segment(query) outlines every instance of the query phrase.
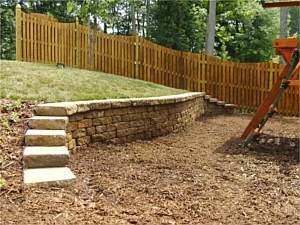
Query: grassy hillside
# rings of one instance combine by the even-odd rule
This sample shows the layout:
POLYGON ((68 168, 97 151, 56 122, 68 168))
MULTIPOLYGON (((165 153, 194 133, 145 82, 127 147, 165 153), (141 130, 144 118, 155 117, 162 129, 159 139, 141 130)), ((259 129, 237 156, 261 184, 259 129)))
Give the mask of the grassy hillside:
POLYGON ((0 60, 0 98, 31 100, 46 100, 51 102, 60 101, 93 100, 92 99, 122 98, 139 97, 147 97, 168 95, 184 93, 186 91, 166 87, 152 83, 136 80, 114 75, 91 71, 83 70, 72 68, 58 68, 54 65, 47 65, 43 64, 0 60))

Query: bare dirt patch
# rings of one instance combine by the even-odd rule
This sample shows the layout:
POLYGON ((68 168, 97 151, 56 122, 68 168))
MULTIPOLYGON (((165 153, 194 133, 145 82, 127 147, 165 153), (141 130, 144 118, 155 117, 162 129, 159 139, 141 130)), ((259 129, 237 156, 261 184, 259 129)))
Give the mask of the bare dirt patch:
POLYGON ((195 124, 185 130, 149 141, 142 141, 116 146, 112 145, 96 144, 72 152, 70 167, 78 178, 74 187, 59 188, 55 187, 41 188, 24 186, 22 182, 22 148, 24 135, 34 102, 23 102, 21 107, 15 110, 20 116, 18 122, 11 123, 11 130, 2 125, 12 111, 4 112, 2 107, 9 101, 1 99, 0 156, 2 160, 0 178, 6 182, 0 189, 0 224, 14 223, 19 224, 81 224, 85 223, 98 224, 239 224, 298 224, 300 219, 299 162, 299 119, 275 117, 266 125, 265 134, 258 143, 253 143, 250 148, 242 149, 237 145, 243 142, 239 137, 251 118, 247 115, 220 116, 200 118, 195 124))

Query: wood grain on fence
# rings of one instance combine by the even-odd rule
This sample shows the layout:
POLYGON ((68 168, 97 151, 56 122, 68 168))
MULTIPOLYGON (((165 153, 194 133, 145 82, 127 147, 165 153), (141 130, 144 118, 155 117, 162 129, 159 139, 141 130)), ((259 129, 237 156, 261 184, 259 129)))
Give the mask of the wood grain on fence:
MULTIPOLYGON (((226 61, 218 58, 196 53, 182 52, 163 47, 137 36, 118 36, 105 34, 88 28, 79 24, 78 20, 74 23, 60 23, 55 19, 47 15, 23 13, 17 6, 16 11, 16 59, 20 61, 26 61, 52 64, 63 63, 67 66, 115 74, 151 82, 175 88, 184 89, 190 91, 203 91, 215 98, 229 103, 236 104, 241 111, 252 112, 258 108, 266 96, 282 70, 284 66, 274 63, 239 63, 226 61)), ((287 89, 279 102, 278 113, 289 116, 300 116, 299 103, 299 88, 294 86, 287 89)))

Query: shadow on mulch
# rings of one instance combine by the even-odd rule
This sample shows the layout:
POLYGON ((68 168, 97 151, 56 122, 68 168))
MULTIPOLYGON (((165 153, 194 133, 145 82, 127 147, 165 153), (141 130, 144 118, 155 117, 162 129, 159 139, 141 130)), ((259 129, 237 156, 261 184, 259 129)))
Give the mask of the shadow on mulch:
POLYGON ((232 138, 228 140, 220 147, 215 150, 215 152, 227 155, 237 155, 242 154, 246 156, 253 157, 257 160, 264 161, 267 163, 273 163, 281 167, 281 173, 288 175, 290 171, 292 166, 299 164, 299 153, 300 145, 299 147, 300 139, 298 138, 290 138, 279 136, 265 134, 257 140, 250 143, 248 147, 242 148, 240 145, 244 143, 244 139, 238 138, 232 138))
POLYGON ((249 117, 249 121, 251 119, 253 115, 251 114, 245 114, 237 113, 229 114, 223 113, 225 114, 208 114, 202 115, 195 120, 198 121, 205 122, 215 118, 217 118, 221 116, 228 117, 226 118, 233 117, 231 118, 243 117, 241 118, 249 117))

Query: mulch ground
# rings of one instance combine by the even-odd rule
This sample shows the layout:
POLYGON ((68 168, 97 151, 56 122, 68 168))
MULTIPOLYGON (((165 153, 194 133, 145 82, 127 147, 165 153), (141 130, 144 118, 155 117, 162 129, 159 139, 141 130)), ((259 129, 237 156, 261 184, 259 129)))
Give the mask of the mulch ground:
POLYGON ((70 167, 77 177, 75 186, 62 188, 56 187, 41 188, 24 186, 22 182, 22 150, 24 134, 27 128, 27 123, 36 102, 23 102, 19 104, 3 99, 0 102, 1 117, 0 158, 0 182, 5 181, 0 190, 0 224, 165 224, 300 224, 299 158, 299 119, 275 117, 266 125, 265 134, 248 148, 242 149, 239 145, 243 141, 238 138, 252 117, 248 115, 242 115, 203 117, 185 130, 149 141, 142 141, 116 146, 112 145, 96 144, 72 151, 70 167), (11 116, 13 112, 18 114, 19 118, 11 116))

